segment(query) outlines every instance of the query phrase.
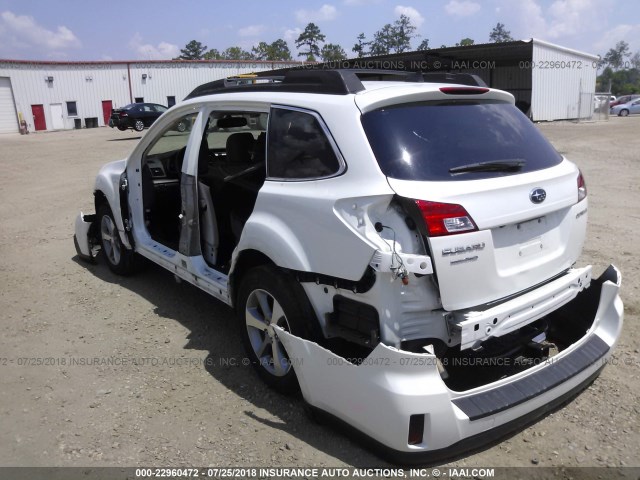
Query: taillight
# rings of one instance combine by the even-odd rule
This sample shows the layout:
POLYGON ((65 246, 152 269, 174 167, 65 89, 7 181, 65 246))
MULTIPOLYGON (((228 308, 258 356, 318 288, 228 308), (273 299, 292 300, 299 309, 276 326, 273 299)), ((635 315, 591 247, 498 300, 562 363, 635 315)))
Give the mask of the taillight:
POLYGON ((429 235, 433 237, 450 235, 478 230, 476 225, 471 217, 465 209, 460 205, 419 200, 414 200, 421 213, 429 235))
POLYGON ((489 92, 490 88, 476 87, 441 87, 439 90, 443 93, 450 95, 470 95, 483 94, 489 92))
POLYGON ((581 172, 579 170, 579 174, 577 179, 578 195, 578 202, 582 201, 587 195, 587 190, 586 183, 583 176, 581 172))

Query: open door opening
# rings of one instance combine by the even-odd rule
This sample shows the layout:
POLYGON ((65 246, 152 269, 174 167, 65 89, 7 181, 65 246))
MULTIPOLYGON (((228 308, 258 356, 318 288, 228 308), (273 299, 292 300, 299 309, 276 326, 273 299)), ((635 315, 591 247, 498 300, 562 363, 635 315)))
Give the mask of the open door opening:
POLYGON ((263 184, 266 176, 265 153, 268 112, 215 111, 210 114, 200 147, 198 167, 198 187, 201 248, 205 261, 217 270, 226 273, 229 269, 232 253, 239 241, 244 225, 253 211, 259 191, 263 184))
POLYGON ((191 126, 197 114, 189 114, 167 128, 147 150, 143 156, 141 164, 142 192, 145 225, 152 239, 174 250, 178 250, 180 237, 181 190, 180 186, 182 167, 189 138, 191 132, 179 126, 186 124, 191 126))

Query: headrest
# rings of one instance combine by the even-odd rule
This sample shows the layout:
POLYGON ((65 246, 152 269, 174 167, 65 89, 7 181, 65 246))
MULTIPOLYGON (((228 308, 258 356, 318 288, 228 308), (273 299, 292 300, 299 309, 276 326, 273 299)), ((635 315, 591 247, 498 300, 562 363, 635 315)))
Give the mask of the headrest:
POLYGON ((217 127, 226 129, 230 128, 234 128, 243 127, 247 125, 247 119, 244 117, 234 117, 228 116, 230 117, 225 117, 217 120, 217 127))
POLYGON ((227 138, 226 145, 226 157, 228 161, 246 163, 250 162, 254 144, 255 142, 253 135, 248 132, 244 132, 240 133, 234 133, 227 138))

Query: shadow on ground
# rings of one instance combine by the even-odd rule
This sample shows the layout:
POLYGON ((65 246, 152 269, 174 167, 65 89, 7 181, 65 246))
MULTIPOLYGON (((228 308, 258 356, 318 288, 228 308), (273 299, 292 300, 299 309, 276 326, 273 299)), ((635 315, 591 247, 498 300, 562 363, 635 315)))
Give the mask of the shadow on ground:
MULTIPOLYGON (((217 381, 255 406, 257 411, 243 411, 246 417, 275 429, 280 429, 312 447, 357 468, 387 468, 394 465, 374 454, 375 450, 366 446, 361 435, 339 422, 324 418, 318 423, 319 416, 310 414, 310 409, 300 396, 293 398, 282 395, 270 389, 260 380, 251 367, 237 368, 245 357, 234 311, 226 305, 186 282, 177 283, 171 273, 158 266, 146 261, 140 272, 132 276, 124 277, 113 274, 99 256, 97 264, 89 264, 76 256, 72 259, 102 281, 117 284, 135 293, 154 305, 154 311, 158 316, 177 321, 189 330, 188 341, 184 348, 209 352, 203 367, 217 381), (262 418, 257 409, 264 409, 280 421, 275 421, 271 418, 262 418), (225 365, 220 358, 235 359, 236 366, 225 365)), ((520 432, 521 428, 500 438, 445 460, 453 461, 490 448, 520 432)), ((434 462, 424 462, 423 465, 439 465, 446 462, 439 460, 434 462)), ((562 407, 558 407, 544 417, 562 407)))
POLYGON ((143 137, 139 136, 137 137, 132 137, 113 139, 109 139, 106 141, 112 142, 125 141, 134 140, 138 140, 142 138, 143 137))

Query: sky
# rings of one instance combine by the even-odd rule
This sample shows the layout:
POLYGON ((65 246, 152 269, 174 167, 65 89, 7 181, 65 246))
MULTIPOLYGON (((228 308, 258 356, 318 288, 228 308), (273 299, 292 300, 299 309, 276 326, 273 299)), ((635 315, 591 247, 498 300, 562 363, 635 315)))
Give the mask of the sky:
POLYGON ((194 39, 221 51, 231 46, 240 46, 247 50, 261 41, 272 42, 279 38, 286 39, 295 58, 297 53, 294 41, 309 22, 314 22, 326 36, 326 42, 341 44, 350 58, 355 55, 351 50, 360 32, 370 40, 376 30, 406 14, 417 28, 412 44, 414 48, 427 37, 431 47, 452 46, 465 37, 473 38, 476 43, 488 43, 490 30, 500 21, 515 39, 536 38, 589 53, 603 55, 619 41, 627 41, 632 52, 640 51, 640 17, 637 0, 329 0, 298 2, 290 0, 255 0, 233 1, 199 0, 102 0, 0 0, 0 59, 79 61, 84 60, 150 60, 175 58, 189 41, 194 39))

